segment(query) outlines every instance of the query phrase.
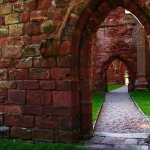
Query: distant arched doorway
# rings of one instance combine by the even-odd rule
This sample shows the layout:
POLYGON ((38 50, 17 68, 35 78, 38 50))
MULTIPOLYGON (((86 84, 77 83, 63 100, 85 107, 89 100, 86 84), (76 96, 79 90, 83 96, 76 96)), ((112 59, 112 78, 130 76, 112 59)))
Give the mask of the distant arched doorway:
POLYGON ((131 63, 135 61, 134 60, 130 62, 131 61, 125 60, 120 56, 113 56, 109 58, 103 63, 102 69, 103 68, 101 72, 100 73, 101 77, 100 77, 101 79, 104 91, 108 92, 108 83, 114 83, 118 84, 123 85, 127 84, 128 87, 128 91, 133 91, 135 88, 136 72, 135 64, 133 64, 131 63))
POLYGON ((107 92, 108 91, 112 90, 110 89, 114 87, 115 88, 123 86, 128 86, 130 83, 130 77, 128 69, 124 63, 118 59, 114 59, 116 60, 113 60, 111 64, 109 66, 107 70, 106 76, 107 82, 106 80, 107 84, 106 83, 107 87, 106 85, 107 92))

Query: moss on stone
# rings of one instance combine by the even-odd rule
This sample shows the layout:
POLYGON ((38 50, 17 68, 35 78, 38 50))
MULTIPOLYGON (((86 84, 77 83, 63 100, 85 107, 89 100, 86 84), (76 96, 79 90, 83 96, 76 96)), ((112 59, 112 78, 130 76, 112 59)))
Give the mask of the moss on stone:
POLYGON ((22 53, 23 57, 32 57, 40 55, 39 54, 35 48, 33 47, 26 47, 23 51, 23 55, 22 53))
POLYGON ((51 33, 55 30, 55 26, 53 22, 54 21, 49 20, 45 22, 44 22, 41 27, 42 27, 42 31, 45 33, 51 33))

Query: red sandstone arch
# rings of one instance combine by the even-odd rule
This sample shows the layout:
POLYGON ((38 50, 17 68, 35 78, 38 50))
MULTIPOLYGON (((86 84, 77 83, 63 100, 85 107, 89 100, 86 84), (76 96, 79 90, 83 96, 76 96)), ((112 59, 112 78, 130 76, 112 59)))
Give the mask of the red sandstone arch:
MULTIPOLYGON (((84 12, 83 10, 81 14, 79 11, 76 15, 72 13, 66 25, 66 30, 69 29, 70 23, 72 26, 72 21, 73 23, 73 27, 75 24, 75 28, 73 28, 73 32, 74 32, 73 36, 68 35, 66 36, 64 30, 64 35, 61 37, 65 36, 65 40, 66 39, 72 40, 71 49, 74 60, 74 65, 72 70, 74 77, 74 78, 78 83, 79 81, 79 98, 76 97, 72 100, 79 104, 80 110, 80 112, 78 108, 76 113, 79 113, 80 117, 80 132, 82 136, 86 137, 91 135, 92 129, 91 108, 91 103, 89 83, 89 78, 90 54, 91 44, 90 42, 92 35, 97 29, 99 25, 109 13, 112 10, 118 7, 119 6, 121 6, 130 11, 137 16, 143 25, 144 25, 147 35, 150 33, 150 28, 149 21, 150 17, 147 12, 146 14, 143 9, 144 8, 142 5, 140 6, 141 3, 135 0, 131 2, 132 1, 123 1, 117 0, 113 1, 109 0, 105 1, 106 0, 100 1, 101 0, 93 1, 91 0, 85 7, 84 12)), ((74 10, 78 10, 79 7, 74 10)))
MULTIPOLYGON (((113 61, 117 59, 121 61, 122 63, 123 61, 123 63, 126 67, 128 71, 129 75, 129 81, 128 90, 130 91, 134 89, 134 85, 136 76, 135 77, 136 73, 136 66, 127 60, 122 57, 123 56, 115 55, 117 56, 112 56, 107 59, 103 64, 102 68, 103 68, 100 74, 102 74, 106 75, 107 69, 108 71, 109 66, 113 61)), ((102 80, 104 81, 104 85, 106 84, 105 81, 106 80, 102 80)))

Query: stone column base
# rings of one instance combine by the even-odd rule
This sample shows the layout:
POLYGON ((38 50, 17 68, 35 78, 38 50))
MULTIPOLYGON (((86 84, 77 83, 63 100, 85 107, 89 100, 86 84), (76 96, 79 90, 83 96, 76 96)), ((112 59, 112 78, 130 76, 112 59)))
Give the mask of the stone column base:
POLYGON ((143 77, 137 77, 135 84, 135 89, 138 90, 147 90, 148 88, 148 83, 145 77, 141 76, 143 77))

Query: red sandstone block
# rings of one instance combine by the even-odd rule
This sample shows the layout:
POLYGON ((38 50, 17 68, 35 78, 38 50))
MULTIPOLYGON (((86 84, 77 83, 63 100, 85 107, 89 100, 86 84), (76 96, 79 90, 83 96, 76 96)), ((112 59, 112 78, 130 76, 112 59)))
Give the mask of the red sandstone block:
POLYGON ((45 9, 43 10, 50 8, 51 4, 51 0, 41 0, 43 1, 38 1, 38 9, 45 9))
POLYGON ((25 45, 27 45, 32 44, 31 39, 31 37, 27 35, 25 35, 21 37, 21 41, 23 41, 25 45))
POLYGON ((32 36, 31 40, 32 42, 32 44, 36 44, 40 43, 43 39, 46 39, 46 35, 44 34, 42 35, 38 35, 32 36))
POLYGON ((18 0, 7 0, 7 2, 16 2, 18 0))
POLYGON ((24 7, 23 2, 19 1, 13 4, 13 11, 18 12, 16 11, 21 11, 19 12, 24 11, 24 7))
POLYGON ((27 128, 32 128, 34 125, 34 117, 32 116, 20 116, 18 120, 17 126, 27 128))
POLYGON ((0 103, 4 103, 7 99, 7 91, 0 91, 0 103))
POLYGON ((54 90, 55 88, 55 81, 51 81, 43 80, 45 81, 40 81, 40 88, 46 90, 54 90))
POLYGON ((1 37, 0 39, 0 43, 1 47, 2 47, 8 44, 8 37, 1 37))
POLYGON ((43 21, 47 19, 47 11, 35 10, 37 11, 32 11, 30 15, 30 20, 33 21, 43 21))
POLYGON ((36 91, 31 90, 29 91, 27 91, 27 104, 32 105, 51 105, 52 103, 52 95, 51 91, 44 91, 34 90, 36 91))
POLYGON ((34 58, 33 59, 33 67, 38 68, 36 67, 41 67, 41 62, 44 61, 43 58, 36 57, 34 58))
POLYGON ((3 108, 4 108, 4 112, 7 113, 18 113, 18 114, 22 113, 21 107, 17 105, 4 105, 3 108))
POLYGON ((59 141, 61 142, 70 143, 77 143, 75 142, 79 141, 80 137, 81 137, 79 133, 79 131, 74 130, 74 131, 60 130, 59 131, 58 136, 57 136, 59 141))
MULTIPOLYGON (((19 69, 27 69, 31 67, 32 67, 32 58, 29 58, 25 59, 21 59, 17 60, 16 64, 16 68, 19 69)), ((29 43, 28 42, 28 44, 29 44, 29 43)))
POLYGON ((44 91, 43 93, 44 101, 43 99, 43 103, 44 107, 46 105, 52 105, 52 92, 50 91, 44 91))
MULTIPOLYGON (((17 88, 19 90, 24 90, 24 84, 23 80, 15 80, 13 84, 15 85, 13 85, 14 89, 17 88)), ((11 89, 12 89, 12 88, 11 87, 11 89)))
POLYGON ((26 105, 22 107, 22 110, 23 114, 28 115, 42 115, 42 106, 34 105, 26 105))
POLYGON ((8 58, 8 59, 12 58, 17 59, 15 58, 20 58, 21 56, 21 46, 19 45, 14 45, 8 44, 10 45, 5 45, 5 46, 2 50, 2 55, 4 58, 8 58))
POLYGON ((4 16, 0 16, 0 25, 4 25, 5 24, 5 20, 4 16))
POLYGON ((44 117, 36 117, 35 124, 36 127, 43 129, 52 129, 56 128, 57 124, 56 122, 58 121, 51 118, 53 117, 47 116, 49 117, 46 116, 44 117))
POLYGON ((42 111, 43 113, 41 114, 46 115, 52 115, 54 111, 53 108, 52 104, 50 105, 45 105, 42 107, 42 111))
POLYGON ((7 80, 8 79, 8 75, 6 74, 8 74, 8 70, 6 69, 0 69, 0 80, 7 80))
POLYGON ((56 63, 56 59, 54 57, 50 57, 46 59, 43 59, 45 60, 41 62, 41 66, 44 67, 49 67, 47 68, 54 67, 55 67, 57 62, 56 63))
MULTIPOLYGON (((69 118, 70 115, 73 115, 71 114, 72 112, 72 107, 53 107, 52 114, 54 116, 65 117, 69 118)), ((75 109, 75 108, 74 107, 74 109, 75 109)))
POLYGON ((40 23, 38 22, 31 22, 26 24, 25 24, 24 28, 24 32, 28 34, 29 35, 37 35, 41 33, 40 27, 40 23))
POLYGON ((19 104, 25 104, 25 97, 26 95, 24 90, 9 90, 8 93, 8 103, 19 104))
POLYGON ((7 126, 16 126, 18 121, 18 115, 14 115, 6 114, 4 116, 4 124, 7 126))
POLYGON ((56 107, 71 107, 72 103, 72 92, 63 92, 59 91, 61 92, 53 92, 53 106, 56 107))
POLYGON ((61 55, 65 55, 71 52, 71 42, 69 41, 64 41, 62 44, 60 49, 59 50, 59 54, 61 55))
POLYGON ((10 59, 1 58, 0 61, 0 68, 6 68, 12 66, 11 61, 10 59))
POLYGON ((37 0, 31 0, 33 1, 26 2, 25 5, 25 10, 30 11, 35 10, 37 6, 37 0))
POLYGON ((15 80, 13 79, 18 80, 26 80, 28 77, 28 70, 26 69, 11 69, 9 72, 9 77, 11 80, 15 80))
POLYGON ((31 90, 33 91, 29 90, 31 91, 27 91, 27 104, 32 105, 42 105, 44 100, 45 95, 44 95, 43 91, 38 91, 40 90, 35 91, 31 90))
POLYGON ((11 105, 1 104, 0 107, 0 112, 6 113, 17 114, 21 113, 22 111, 20 106, 16 105, 11 105))
POLYGON ((18 114, 5 114, 4 118, 4 122, 6 126, 10 126, 21 127, 28 128, 32 128, 34 124, 34 117, 32 116, 25 116, 18 114))
POLYGON ((31 89, 29 90, 35 89, 39 89, 39 82, 36 80, 25 80, 24 83, 24 89, 31 89))
POLYGON ((52 68, 51 71, 51 75, 52 79, 61 80, 67 79, 71 78, 71 69, 69 68, 52 68))
POLYGON ((71 86, 75 86, 72 84, 72 81, 58 80, 56 82, 56 90, 62 91, 71 90, 74 88, 71 86))
POLYGON ((32 138, 32 130, 31 129, 27 129, 23 128, 22 128, 15 127, 11 128, 10 134, 12 138, 18 138, 26 140, 31 140, 32 138))
POLYGON ((50 73, 49 69, 39 68, 31 68, 29 71, 29 75, 30 79, 36 80, 41 79, 42 80, 46 80, 50 78, 50 73))
POLYGON ((53 130, 49 129, 33 129, 32 134, 32 138, 35 139, 44 139, 51 140, 55 138, 53 132, 53 130))
POLYGON ((4 113, 5 111, 5 105, 4 104, 0 104, 0 112, 4 113))
POLYGON ((40 58, 33 58, 33 67, 44 67, 48 68, 56 66, 56 59, 53 57, 51 57, 46 59, 40 58))
POLYGON ((68 56, 62 56, 57 58, 57 63, 59 67, 69 67, 73 66, 73 59, 71 55, 66 55, 68 56))
POLYGON ((24 23, 29 22, 30 18, 30 13, 28 12, 24 12, 20 14, 20 21, 24 23))

